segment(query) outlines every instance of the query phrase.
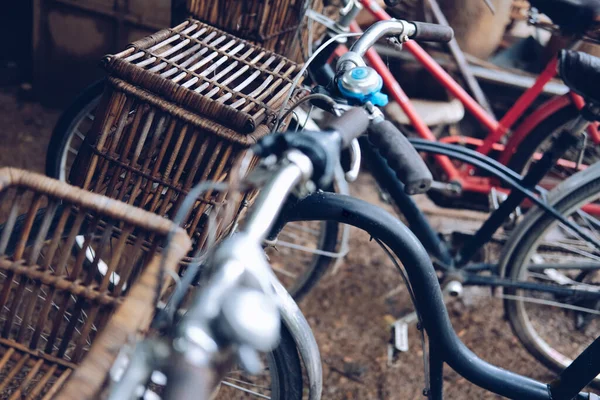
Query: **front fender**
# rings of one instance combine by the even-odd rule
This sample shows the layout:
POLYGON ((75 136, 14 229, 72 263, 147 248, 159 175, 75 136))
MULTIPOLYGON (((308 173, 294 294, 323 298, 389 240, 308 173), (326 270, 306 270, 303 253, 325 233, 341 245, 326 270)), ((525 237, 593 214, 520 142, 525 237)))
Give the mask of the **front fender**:
POLYGON ((309 400, 321 400, 323 382, 321 358, 319 349, 316 340, 308 323, 297 304, 279 281, 274 277, 273 284, 278 299, 283 322, 291 333, 298 348, 299 352, 307 373, 309 385, 309 400))

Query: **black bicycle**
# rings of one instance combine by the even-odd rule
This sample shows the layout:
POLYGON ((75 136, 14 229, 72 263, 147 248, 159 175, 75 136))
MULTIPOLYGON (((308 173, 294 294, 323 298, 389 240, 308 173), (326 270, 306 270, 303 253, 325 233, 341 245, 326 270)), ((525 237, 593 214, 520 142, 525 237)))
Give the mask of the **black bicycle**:
MULTIPOLYGON (((577 120, 557 137, 538 162, 532 163, 524 177, 491 159, 466 148, 418 139, 409 140, 415 149, 425 155, 441 155, 474 167, 496 178, 510 193, 489 216, 480 228, 457 246, 440 237, 410 195, 427 191, 431 176, 428 171, 414 169, 417 161, 407 154, 408 144, 400 131, 388 121, 370 130, 370 137, 360 137, 360 147, 370 171, 434 261, 434 265, 442 274, 441 282, 455 288, 470 285, 500 288, 507 316, 515 333, 531 354, 551 369, 561 371, 595 339, 600 326, 600 211, 598 207, 600 195, 600 164, 593 165, 563 182, 549 192, 537 185, 566 151, 581 147, 581 134, 590 122, 599 120, 597 89, 587 82, 598 82, 600 78, 600 59, 579 52, 563 51, 560 56, 560 71, 564 82, 575 92, 583 96, 588 104, 577 120), (503 233, 503 226, 524 203, 530 210, 511 232, 497 263, 476 262, 479 251, 499 233, 503 233), (373 138, 374 129, 385 129, 390 135, 388 142, 373 138)), ((355 103, 367 100, 378 92, 364 80, 370 79, 372 71, 365 66, 361 56, 376 40, 390 32, 398 36, 407 21, 392 21, 387 28, 381 21, 377 30, 366 32, 338 62, 335 74, 337 84, 320 91, 317 105, 326 108, 329 103, 319 97, 325 94, 355 103)), ((315 276, 321 277, 325 271, 315 271, 315 276)), ((599 385, 600 377, 593 382, 599 385)))
MULTIPOLYGON (((429 255, 415 234, 404 224, 382 209, 358 199, 333 193, 321 192, 287 202, 277 223, 279 228, 291 221, 332 221, 353 226, 363 230, 385 247, 406 269, 399 268, 403 273, 421 324, 428 336, 428 351, 425 355, 427 378, 424 393, 429 399, 443 399, 443 368, 445 363, 472 383, 497 394, 514 399, 599 399, 596 394, 579 392, 600 373, 600 337, 584 348, 577 358, 551 383, 545 384, 499 368, 480 359, 461 342, 453 329, 447 313, 437 275, 429 255)), ((271 136, 262 140, 255 149, 261 157, 280 156, 290 151, 300 151, 309 158, 316 172, 313 178, 321 176, 337 158, 341 143, 349 142, 348 135, 340 132, 352 132, 352 126, 359 125, 350 118, 343 117, 330 127, 334 130, 318 133, 310 132, 297 134, 289 133, 271 136)), ((420 188, 429 173, 428 169, 413 147, 389 124, 379 118, 377 111, 367 103, 365 107, 369 112, 369 138, 388 149, 386 159, 392 161, 393 172, 405 178, 408 171, 414 177, 421 176, 420 188), (404 158, 392 159, 388 155, 403 153, 404 158)), ((556 216, 556 209, 541 200, 539 210, 531 210, 530 215, 540 214, 563 219, 560 215, 556 216)), ((556 155, 551 152, 532 168, 530 174, 548 164, 556 155)), ((596 177, 600 171, 594 166, 596 177)), ((567 132, 562 138, 571 137, 567 132)), ((532 195, 531 200, 538 199, 532 195)))

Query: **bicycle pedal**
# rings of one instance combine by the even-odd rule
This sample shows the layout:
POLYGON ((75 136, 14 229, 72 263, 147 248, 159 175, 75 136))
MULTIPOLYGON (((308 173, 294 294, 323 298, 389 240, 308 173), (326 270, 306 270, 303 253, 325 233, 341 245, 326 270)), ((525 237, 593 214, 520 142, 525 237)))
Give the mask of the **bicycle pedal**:
POLYGON ((416 312, 411 312, 391 324, 392 335, 390 344, 396 352, 406 352, 409 350, 408 331, 408 327, 413 323, 417 322, 418 318, 416 312))
POLYGON ((408 328, 409 324, 402 320, 397 320, 392 326, 392 336, 393 346, 395 350, 402 352, 408 352, 409 348, 408 333, 408 328))

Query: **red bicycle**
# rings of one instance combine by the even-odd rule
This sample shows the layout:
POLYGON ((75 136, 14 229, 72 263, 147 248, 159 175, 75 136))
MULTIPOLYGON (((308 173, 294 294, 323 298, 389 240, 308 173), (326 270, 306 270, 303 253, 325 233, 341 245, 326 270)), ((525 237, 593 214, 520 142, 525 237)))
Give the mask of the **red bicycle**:
MULTIPOLYGON (((445 89, 462 103, 488 133, 484 140, 466 136, 449 136, 438 139, 423 120, 382 59, 373 48, 364 56, 381 77, 387 93, 404 111, 416 133, 423 139, 466 145, 485 155, 492 156, 501 163, 520 173, 526 170, 531 160, 539 157, 565 127, 577 117, 585 105, 583 98, 572 92, 551 98, 526 116, 527 111, 542 92, 544 88, 557 74, 557 57, 552 58, 532 86, 522 94, 499 121, 491 115, 472 97, 415 41, 408 41, 402 44, 414 57, 445 89)), ((600 15, 600 3, 593 0, 539 0, 531 2, 551 18, 558 25, 549 25, 539 22, 535 23, 545 29, 550 29, 563 35, 573 37, 573 48, 583 40, 597 42, 593 33, 600 15)), ((588 128, 580 149, 564 156, 543 182, 543 186, 550 187, 600 158, 600 133, 596 122, 588 128)), ((442 179, 450 184, 451 192, 470 192, 487 194, 498 184, 493 177, 479 176, 472 167, 457 165, 446 157, 437 155, 434 160, 443 174, 442 179)), ((373 0, 355 0, 379 21, 391 19, 390 15, 373 0)), ((348 25, 352 32, 361 33, 358 23, 353 22, 348 25)), ((343 46, 336 49, 336 55, 342 55, 347 49, 343 46)))

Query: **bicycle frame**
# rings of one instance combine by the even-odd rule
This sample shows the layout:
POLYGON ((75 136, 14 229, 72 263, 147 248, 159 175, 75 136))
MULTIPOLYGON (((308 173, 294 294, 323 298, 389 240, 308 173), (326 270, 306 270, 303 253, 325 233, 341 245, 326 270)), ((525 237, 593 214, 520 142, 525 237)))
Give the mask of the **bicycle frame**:
MULTIPOLYGON (((415 307, 429 338, 429 361, 430 387, 425 389, 428 397, 435 400, 443 398, 443 366, 445 362, 457 372, 471 382, 485 389, 506 397, 520 399, 567 399, 559 395, 561 390, 574 387, 578 390, 585 384, 577 380, 577 374, 568 374, 555 385, 547 385, 492 365, 480 359, 464 345, 457 336, 449 319, 435 271, 429 256, 415 235, 395 217, 383 209, 358 199, 332 193, 316 193, 290 205, 282 215, 283 223, 294 221, 332 221, 351 225, 367 232, 373 237, 381 240, 395 255, 405 267, 410 285, 414 293, 415 307)), ((593 358, 600 359, 600 346, 592 345, 584 353, 585 361, 593 358)), ((587 363, 587 374, 600 374, 600 362, 592 367, 587 363)), ((577 367, 581 365, 581 356, 572 364, 577 367)), ((581 399, 588 398, 586 394, 582 393, 575 398, 581 399)))
MULTIPOLYGON (((415 41, 408 41, 402 45, 431 73, 433 77, 464 105, 467 110, 488 130, 488 134, 484 140, 461 136, 456 136, 440 139, 440 142, 468 144, 475 147, 477 151, 488 156, 492 150, 499 152, 498 161, 506 165, 520 143, 538 124, 559 110, 572 105, 581 110, 585 104, 583 98, 573 92, 550 99, 532 113, 520 124, 515 128, 515 124, 524 113, 540 95, 544 87, 557 73, 557 57, 553 58, 538 77, 534 85, 523 93, 506 114, 498 121, 490 115, 415 41), (498 144, 499 140, 505 136, 512 131, 506 145, 498 144)), ((437 139, 415 110, 411 102, 381 58, 374 49, 370 49, 365 56, 371 66, 382 76, 385 88, 402 109, 421 138, 437 142, 437 139)), ((472 168, 461 168, 456 166, 446 157, 437 155, 435 159, 447 177, 448 181, 460 184, 463 190, 487 194, 494 185, 493 181, 486 177, 474 176, 472 168)), ((377 20, 387 20, 391 18, 374 0, 358 0, 377 20)), ((598 124, 593 124, 588 127, 589 139, 600 145, 600 133, 597 128, 598 124)), ((559 165, 574 168, 576 164, 565 160, 559 160, 559 165)), ((352 32, 362 32, 354 21, 350 26, 352 32)))
MULTIPOLYGON (((483 155, 479 152, 455 145, 419 139, 411 139, 411 143, 418 151, 434 155, 447 157, 477 168, 509 187, 511 194, 498 209, 494 211, 475 234, 467 240, 463 247, 454 255, 446 242, 441 239, 424 214, 410 196, 405 193, 403 185, 388 166, 386 161, 380 156, 366 139, 361 138, 361 148, 369 167, 370 172, 382 188, 387 191, 402 215, 406 218, 408 225, 436 262, 436 267, 441 271, 459 273, 461 281, 464 285, 481 285, 497 287, 510 287, 568 295, 576 294, 573 289, 545 285, 535 283, 506 280, 496 264, 475 264, 469 263, 478 250, 486 243, 490 241, 493 235, 502 225, 506 219, 524 199, 536 205, 582 237, 600 248, 600 241, 591 237, 545 202, 538 193, 545 190, 536 186, 536 180, 545 174, 552 165, 554 160, 550 158, 542 159, 543 166, 537 169, 536 176, 532 175, 524 178, 499 162, 483 155), (492 275, 480 275, 480 271, 491 271, 492 275)), ((595 212, 599 206, 592 205, 595 212)), ((596 265, 590 268, 600 268, 596 265)))

